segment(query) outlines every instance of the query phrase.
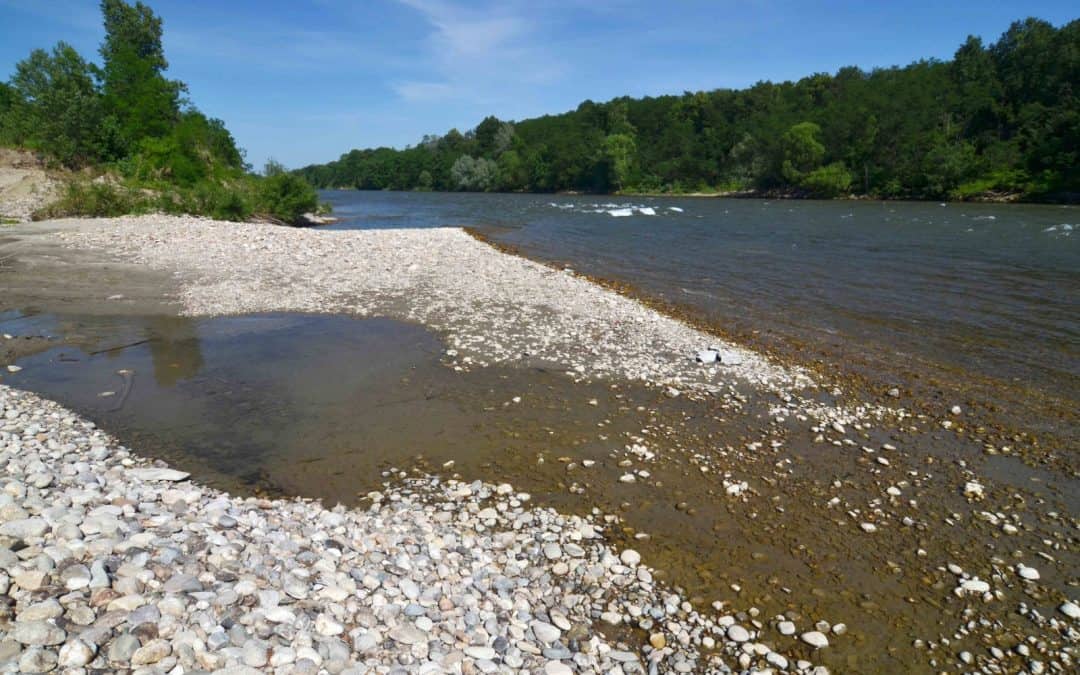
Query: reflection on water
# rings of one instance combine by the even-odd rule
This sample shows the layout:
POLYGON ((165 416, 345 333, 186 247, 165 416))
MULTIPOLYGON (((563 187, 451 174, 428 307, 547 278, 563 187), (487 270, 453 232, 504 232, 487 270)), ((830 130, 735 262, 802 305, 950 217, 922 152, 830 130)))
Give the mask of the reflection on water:
POLYGON ((148 340, 153 362, 153 371, 156 383, 164 388, 176 385, 181 379, 188 378, 198 373, 204 364, 195 322, 189 318, 164 316, 150 319, 148 327, 148 340))

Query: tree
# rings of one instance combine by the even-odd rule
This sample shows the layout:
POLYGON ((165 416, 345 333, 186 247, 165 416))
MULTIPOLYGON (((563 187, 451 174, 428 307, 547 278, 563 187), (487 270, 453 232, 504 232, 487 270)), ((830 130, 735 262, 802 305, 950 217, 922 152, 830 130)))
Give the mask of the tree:
POLYGON ((604 156, 609 166, 608 175, 610 186, 616 190, 621 190, 629 185, 634 170, 636 149, 636 145, 632 134, 613 134, 606 137, 604 145, 604 156))
POLYGON ((812 122, 802 122, 791 127, 783 136, 781 140, 782 158, 782 175, 789 183, 798 184, 806 174, 820 166, 825 154, 825 147, 816 139, 822 130, 818 125, 812 122))
POLYGON ((9 89, 14 98, 5 116, 5 127, 15 142, 28 144, 48 153, 67 166, 78 167, 96 159, 101 151, 101 107, 91 66, 68 44, 60 41, 50 53, 37 49, 28 58, 18 63, 9 89))
POLYGON ((495 161, 485 158, 474 158, 468 155, 463 155, 455 161, 451 170, 451 176, 458 189, 469 191, 489 191, 496 187, 498 180, 498 166, 495 161))
POLYGON ((800 183, 800 186, 808 190, 813 196, 829 198, 849 193, 852 182, 852 175, 842 162, 835 162, 812 171, 805 176, 800 183))
POLYGON ((121 147, 118 152, 130 151, 145 136, 166 136, 179 118, 182 94, 187 90, 183 83, 165 78, 164 73, 168 66, 161 43, 162 31, 161 19, 155 15, 149 7, 140 2, 131 5, 121 0, 102 0, 101 5, 106 35, 99 51, 103 59, 102 77, 105 111, 116 119, 121 147))

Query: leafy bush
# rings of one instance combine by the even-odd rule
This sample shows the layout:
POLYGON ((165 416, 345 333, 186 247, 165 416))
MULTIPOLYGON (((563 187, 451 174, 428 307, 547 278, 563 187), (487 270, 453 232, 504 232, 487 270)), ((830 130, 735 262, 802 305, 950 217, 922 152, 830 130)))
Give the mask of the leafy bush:
POLYGON ((58 200, 33 214, 34 220, 65 217, 113 217, 145 210, 150 206, 148 200, 138 192, 121 186, 117 186, 104 182, 74 182, 69 184, 63 196, 58 200))
POLYGON ((812 171, 803 178, 800 185, 815 196, 830 198, 849 193, 852 182, 852 175, 842 162, 836 162, 812 171))
POLYGON ((297 174, 278 172, 262 178, 257 185, 254 211, 259 214, 268 215, 288 223, 297 223, 305 213, 312 212, 318 208, 318 199, 315 189, 303 178, 297 174))

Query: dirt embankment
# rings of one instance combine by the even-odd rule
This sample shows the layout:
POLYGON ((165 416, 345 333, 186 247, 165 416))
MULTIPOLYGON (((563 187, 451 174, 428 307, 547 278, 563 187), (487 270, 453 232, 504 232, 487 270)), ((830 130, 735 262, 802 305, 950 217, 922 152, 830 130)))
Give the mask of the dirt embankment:
POLYGON ((11 221, 29 221, 32 213, 55 200, 60 194, 61 181, 55 173, 47 170, 41 160, 34 153, 18 149, 0 148, 0 223, 11 221))

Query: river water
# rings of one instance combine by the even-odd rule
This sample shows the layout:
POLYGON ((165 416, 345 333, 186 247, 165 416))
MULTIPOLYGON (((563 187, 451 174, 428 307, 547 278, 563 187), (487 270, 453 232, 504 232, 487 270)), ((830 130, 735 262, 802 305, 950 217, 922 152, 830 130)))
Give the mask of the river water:
POLYGON ((1069 434, 1080 384, 1080 209, 1065 206, 569 196, 405 193, 329 191, 322 196, 334 205, 340 228, 472 226, 499 243, 511 245, 531 258, 565 264, 588 274, 629 284, 644 294, 678 306, 720 328, 726 334, 825 368, 855 372, 885 389, 897 385, 925 400, 940 398, 942 403, 988 401, 997 416, 1010 416, 1016 427, 1069 434))

